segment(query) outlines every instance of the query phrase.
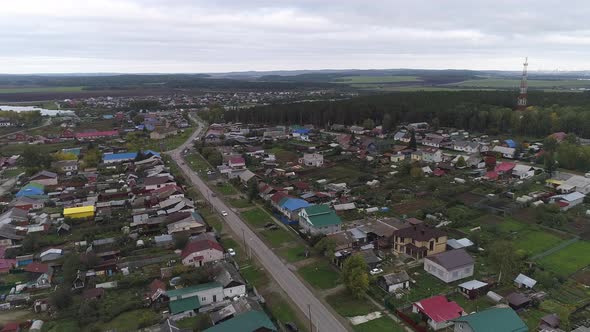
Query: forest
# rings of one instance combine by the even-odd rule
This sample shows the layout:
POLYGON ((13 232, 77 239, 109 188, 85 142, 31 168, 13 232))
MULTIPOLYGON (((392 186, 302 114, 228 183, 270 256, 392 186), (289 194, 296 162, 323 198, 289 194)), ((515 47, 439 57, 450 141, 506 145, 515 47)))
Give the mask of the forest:
POLYGON ((246 123, 281 124, 312 124, 319 127, 326 128, 332 124, 357 125, 370 124, 383 125, 384 129, 389 129, 403 123, 427 121, 434 127, 450 127, 491 134, 503 133, 531 137, 544 137, 554 132, 562 131, 582 137, 590 138, 590 92, 570 92, 566 93, 534 91, 529 93, 529 108, 522 112, 513 111, 517 95, 512 91, 458 91, 422 92, 400 92, 388 94, 365 96, 339 101, 325 101, 309 103, 298 103, 261 106, 243 110, 230 110, 224 113, 225 121, 237 121, 246 123))

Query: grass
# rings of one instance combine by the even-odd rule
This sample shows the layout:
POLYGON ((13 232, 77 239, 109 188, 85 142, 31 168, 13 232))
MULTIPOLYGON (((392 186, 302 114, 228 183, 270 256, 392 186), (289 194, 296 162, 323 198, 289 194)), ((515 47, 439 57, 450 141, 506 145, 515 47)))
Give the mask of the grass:
POLYGON ((188 163, 193 170, 199 173, 206 173, 207 170, 210 169, 210 166, 207 161, 206 161, 198 154, 190 154, 185 157, 185 158, 188 163))
POLYGON ((489 300, 485 295, 480 296, 474 300, 470 300, 466 298, 466 297, 459 293, 456 293, 448 297, 448 299, 454 301, 462 307, 466 313, 477 312, 481 311, 494 305, 494 303, 489 300))
POLYGON ((378 308, 374 305, 364 298, 358 299, 353 296, 348 290, 343 290, 328 296, 327 295, 326 300, 332 307, 337 313, 344 317, 348 317, 364 315, 378 310, 378 308))
POLYGON ((356 181, 359 177, 365 174, 354 164, 345 164, 341 165, 337 165, 329 168, 318 168, 305 174, 315 180, 320 179, 328 179, 334 182, 346 182, 348 183, 356 181))
POLYGON ((18 167, 20 168, 18 168, 6 170, 0 175, 5 178, 11 178, 16 176, 26 171, 24 170, 26 169, 18 167))
POLYGON ((279 255, 291 263, 299 261, 305 259, 305 254, 307 250, 307 248, 306 247, 302 245, 298 245, 298 246, 290 248, 283 248, 279 250, 279 255))
POLYGON ((293 162, 297 161, 298 158, 298 154, 280 147, 274 147, 269 151, 274 154, 278 162, 282 163, 293 162))
POLYGON ((572 274, 580 269, 590 265, 590 255, 587 254, 590 252, 590 242, 586 241, 578 241, 557 252, 543 258, 539 260, 539 264, 540 264, 558 275, 566 276, 572 274))
POLYGON ((389 75, 385 76, 348 76, 339 78, 334 81, 336 83, 344 83, 363 84, 386 83, 412 82, 421 81, 417 76, 404 76, 389 75))
POLYGON ((559 244, 563 239, 551 233, 544 231, 541 230, 537 231, 528 231, 522 232, 518 236, 518 240, 513 242, 517 249, 523 250, 530 254, 537 254, 545 251, 559 244))
POLYGON ((273 230, 268 230, 260 231, 260 233, 270 244, 274 248, 278 248, 282 246, 286 243, 295 240, 293 234, 281 228, 273 230))
POLYGON ((255 205, 246 199, 230 199, 229 202, 233 207, 238 208, 245 208, 250 207, 255 205))
POLYGON ((218 216, 218 215, 212 212, 208 208, 204 208, 200 210, 199 211, 206 222, 206 223, 219 233, 221 233, 221 232, 223 228, 223 224, 221 220, 218 216))
POLYGON ((160 315, 151 309, 139 309, 137 310, 125 312, 116 317, 111 321, 100 326, 100 330, 134 331, 140 328, 156 324, 160 321, 160 315))
POLYGON ((181 132, 175 135, 170 136, 160 140, 154 140, 150 139, 146 141, 142 147, 144 149, 151 149, 157 151, 167 151, 172 150, 178 147, 185 142, 191 135, 195 129, 193 126, 188 128, 183 128, 184 132, 181 132))
MULTIPOLYGON (((0 150, 0 155, 9 156, 16 154, 22 154, 29 145, 27 144, 4 144, 0 150)), ((69 141, 71 142, 66 142, 54 144, 43 144, 42 146, 43 152, 51 153, 56 152, 64 148, 68 148, 75 147, 77 143, 73 141, 69 141)))
POLYGON ((77 92, 81 91, 85 88, 81 86, 74 86, 70 87, 30 87, 8 88, 0 88, 0 94, 26 93, 38 93, 45 92, 43 93, 52 92, 77 92))
POLYGON ((195 316, 196 317, 190 317, 182 319, 178 321, 177 322, 177 327, 191 330, 196 326, 198 321, 199 321, 199 317, 195 316))
POLYGON ((250 265, 245 267, 240 270, 240 274, 243 276, 248 283, 256 287, 260 287, 266 285, 268 282, 268 277, 265 273, 264 270, 254 265, 250 265))
POLYGON ((46 323, 43 327, 43 331, 52 332, 76 332, 80 331, 80 328, 78 324, 75 320, 65 319, 61 320, 55 321, 46 322, 46 323))
POLYGON ((396 332, 401 332, 405 331, 400 325, 387 316, 383 316, 383 317, 376 319, 370 321, 365 323, 353 326, 353 330, 357 332, 377 332, 381 331, 396 332))
POLYGON ((247 211, 241 213, 241 216, 251 225, 255 227, 263 227, 266 223, 270 222, 274 222, 273 221, 269 215, 264 211, 259 208, 257 208, 247 211))
POLYGON ((299 321, 294 311, 290 305, 282 298, 276 293, 271 293, 265 297, 268 309, 271 313, 273 317, 282 323, 293 322, 296 324, 300 331, 306 330, 306 325, 299 321))
POLYGON ((338 286, 339 273, 325 260, 321 260, 303 267, 298 270, 299 274, 310 284, 314 287, 320 289, 329 289, 338 286))
POLYGON ((435 277, 429 274, 421 268, 418 268, 412 271, 408 271, 408 273, 412 279, 416 280, 416 283, 410 286, 410 291, 408 295, 399 300, 394 300, 394 305, 399 306, 406 302, 412 302, 438 294, 444 293, 452 288, 452 286, 446 284, 435 277), (414 274, 415 271, 419 274, 414 274))
POLYGON ((227 196, 228 195, 233 195, 237 193, 234 187, 229 183, 226 182, 221 185, 216 185, 214 188, 222 194, 227 196))

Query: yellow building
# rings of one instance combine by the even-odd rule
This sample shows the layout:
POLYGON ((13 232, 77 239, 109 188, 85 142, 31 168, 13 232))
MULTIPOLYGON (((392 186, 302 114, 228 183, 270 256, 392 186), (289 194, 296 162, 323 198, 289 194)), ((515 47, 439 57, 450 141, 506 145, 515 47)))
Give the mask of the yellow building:
POLYGON ((394 251, 399 254, 405 254, 416 259, 421 259, 428 256, 446 251, 447 238, 447 234, 443 231, 439 229, 427 226, 424 224, 418 224, 405 228, 399 229, 393 233, 393 239, 394 251))
POLYGON ((63 214, 65 218, 80 219, 93 218, 95 213, 95 206, 81 206, 83 207, 64 208, 63 214))

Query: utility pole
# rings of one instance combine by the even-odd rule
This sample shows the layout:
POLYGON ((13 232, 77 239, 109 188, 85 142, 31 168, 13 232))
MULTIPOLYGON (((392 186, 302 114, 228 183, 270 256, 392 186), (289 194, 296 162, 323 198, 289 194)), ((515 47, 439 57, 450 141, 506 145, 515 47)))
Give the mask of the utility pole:
POLYGON ((520 86, 520 93, 517 99, 517 108, 518 110, 522 110, 526 109, 527 105, 527 93, 528 87, 527 76, 528 58, 527 56, 523 65, 523 69, 521 81, 520 86))
POLYGON ((247 249, 246 241, 245 236, 245 231, 243 227, 242 229, 243 241, 244 249, 247 249))

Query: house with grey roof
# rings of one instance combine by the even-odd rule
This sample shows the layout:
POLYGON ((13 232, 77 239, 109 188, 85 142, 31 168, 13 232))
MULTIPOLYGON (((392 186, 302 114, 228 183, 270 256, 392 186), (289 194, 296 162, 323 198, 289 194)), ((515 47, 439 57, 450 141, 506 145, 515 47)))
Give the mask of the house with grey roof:
POLYGON ((458 249, 456 250, 452 250, 429 256, 424 258, 424 270, 434 276, 447 283, 451 283, 451 282, 472 276, 474 272, 474 259, 463 249, 458 249))
POLYGON ((392 293, 400 289, 409 289, 410 278, 406 271, 397 272, 391 273, 378 277, 377 281, 377 285, 388 293, 392 293))

